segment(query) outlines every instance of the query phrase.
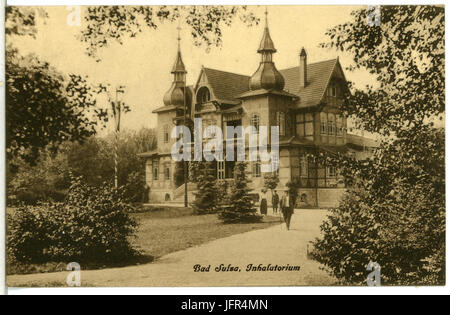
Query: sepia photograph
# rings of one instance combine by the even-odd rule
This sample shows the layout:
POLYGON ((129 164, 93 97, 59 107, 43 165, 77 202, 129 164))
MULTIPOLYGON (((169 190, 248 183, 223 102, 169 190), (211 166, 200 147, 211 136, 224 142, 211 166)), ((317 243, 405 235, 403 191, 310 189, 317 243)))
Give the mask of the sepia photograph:
MULTIPOLYGON (((5 99, 5 166, 6 288, 213 287, 445 287, 446 283, 445 113, 445 5, 198 5, 20 6, 5 4, 5 99)), ((263 301, 245 301, 247 309, 268 308, 263 301)), ((183 302, 181 309, 201 309, 196 300, 183 302)), ((228 300, 224 312, 244 305, 228 300)), ((211 312, 220 305, 203 305, 211 312)))

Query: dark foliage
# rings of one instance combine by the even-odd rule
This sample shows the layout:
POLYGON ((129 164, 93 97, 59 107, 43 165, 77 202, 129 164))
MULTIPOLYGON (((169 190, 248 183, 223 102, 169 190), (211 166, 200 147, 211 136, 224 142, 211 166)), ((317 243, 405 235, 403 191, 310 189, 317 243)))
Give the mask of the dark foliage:
POLYGON ((262 216, 258 215, 254 200, 251 194, 251 190, 248 186, 249 182, 246 171, 246 162, 237 162, 235 166, 235 175, 234 182, 231 186, 231 192, 221 208, 219 214, 219 219, 226 223, 252 223, 261 222, 262 216))
POLYGON ((66 201, 62 203, 49 203, 36 206, 23 206, 15 209, 8 219, 9 225, 7 239, 8 258, 21 263, 43 263, 55 261, 96 263, 119 262, 132 258, 136 253, 130 244, 130 237, 134 236, 137 224, 129 215, 131 209, 123 200, 122 193, 108 185, 98 188, 86 186, 79 177, 72 183, 66 201))
POLYGON ((217 212, 217 192, 216 185, 217 179, 215 175, 213 162, 204 161, 204 162, 199 163, 196 176, 197 190, 195 194, 195 200, 192 205, 195 214, 201 215, 205 214, 209 214, 217 212))
POLYGON ((334 209, 322 228, 323 236, 315 242, 314 258, 326 266, 327 270, 345 284, 365 285, 367 274, 366 267, 371 261, 381 265, 382 285, 443 285, 445 281, 445 131, 434 126, 443 117, 445 96, 444 28, 445 16, 443 7, 433 6, 381 6, 381 25, 371 25, 366 22, 370 11, 360 10, 353 12, 353 20, 328 31, 331 41, 324 47, 334 47, 352 53, 355 63, 350 69, 366 69, 378 79, 379 87, 353 91, 353 95, 348 96, 343 109, 356 118, 359 126, 384 137, 379 148, 371 159, 359 161, 342 156, 326 157, 328 163, 335 163, 351 188, 338 208, 334 209))

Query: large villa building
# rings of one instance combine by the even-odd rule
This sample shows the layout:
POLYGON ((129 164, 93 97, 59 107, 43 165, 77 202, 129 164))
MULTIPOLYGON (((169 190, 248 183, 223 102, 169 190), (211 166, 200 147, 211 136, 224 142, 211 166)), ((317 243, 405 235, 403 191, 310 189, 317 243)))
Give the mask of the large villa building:
MULTIPOLYGON (((338 58, 309 64, 306 49, 301 49, 297 66, 287 69, 277 70, 272 56, 276 51, 266 20, 266 24, 260 45, 257 51, 261 56, 259 67, 252 76, 243 75, 202 67, 194 86, 186 86, 186 72, 179 47, 172 73, 174 77, 171 87, 164 97, 163 101, 164 105, 153 111, 158 117, 158 146, 155 151, 140 154, 146 161, 146 181, 150 188, 149 199, 151 203, 159 203, 169 201, 183 201, 184 185, 178 185, 175 176, 177 162, 172 159, 171 149, 177 140, 170 137, 173 126, 184 124, 185 107, 188 121, 191 126, 194 118, 203 118, 203 129, 214 124, 225 130, 227 126, 254 126, 258 131, 260 126, 279 126, 279 172, 280 183, 277 190, 284 191, 288 182, 298 182, 299 197, 296 204, 300 207, 329 207, 335 205, 346 188, 335 167, 317 164, 306 156, 323 152, 330 154, 340 153, 353 155, 356 159, 363 159, 370 155, 376 146, 376 141, 347 133, 347 118, 341 114, 339 108, 342 103, 345 93, 349 93, 344 73, 338 58)), ((261 161, 248 162, 248 171, 255 196, 260 195, 264 185, 264 175, 261 171, 261 161)), ((234 162, 230 161, 215 162, 217 179, 222 180, 233 180, 234 162)), ((188 184, 191 202, 195 185, 188 184)))

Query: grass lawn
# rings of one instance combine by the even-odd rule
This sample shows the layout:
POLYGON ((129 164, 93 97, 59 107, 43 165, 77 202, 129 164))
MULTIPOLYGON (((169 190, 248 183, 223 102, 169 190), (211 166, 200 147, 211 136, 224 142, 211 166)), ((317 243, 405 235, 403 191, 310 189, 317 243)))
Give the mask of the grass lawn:
MULTIPOLYGON (((206 243, 207 242, 237 234, 248 232, 253 230, 264 229, 280 223, 279 217, 265 217, 262 223, 250 224, 223 224, 218 220, 217 215, 212 215, 196 216, 192 214, 192 209, 186 208, 165 208, 153 208, 141 209, 141 212, 132 214, 139 224, 139 229, 136 236, 132 241, 135 248, 141 251, 143 256, 133 261, 130 261, 127 265, 131 265, 149 263, 160 257, 170 253, 206 243)), ((68 262, 52 262, 45 264, 19 265, 7 263, 7 275, 65 271, 68 262)), ((98 269, 116 267, 122 267, 126 265, 88 265, 84 264, 84 269, 98 269)))
POLYGON ((223 224, 218 220, 217 215, 194 216, 191 209, 183 208, 170 208, 163 210, 156 210, 135 215, 136 219, 140 222, 140 228, 137 239, 133 243, 147 255, 157 258, 165 255, 169 253, 185 249, 218 239, 255 230, 263 229, 280 223, 279 217, 265 217, 263 223, 249 224, 223 224))

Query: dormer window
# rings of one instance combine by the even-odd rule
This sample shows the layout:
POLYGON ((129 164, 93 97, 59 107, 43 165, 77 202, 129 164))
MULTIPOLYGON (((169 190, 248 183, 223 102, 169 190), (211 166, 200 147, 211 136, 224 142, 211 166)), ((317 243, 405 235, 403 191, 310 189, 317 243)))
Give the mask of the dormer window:
POLYGON ((203 87, 201 88, 200 88, 197 94, 197 103, 199 104, 203 104, 209 102, 211 99, 210 91, 209 90, 207 87, 203 87))

